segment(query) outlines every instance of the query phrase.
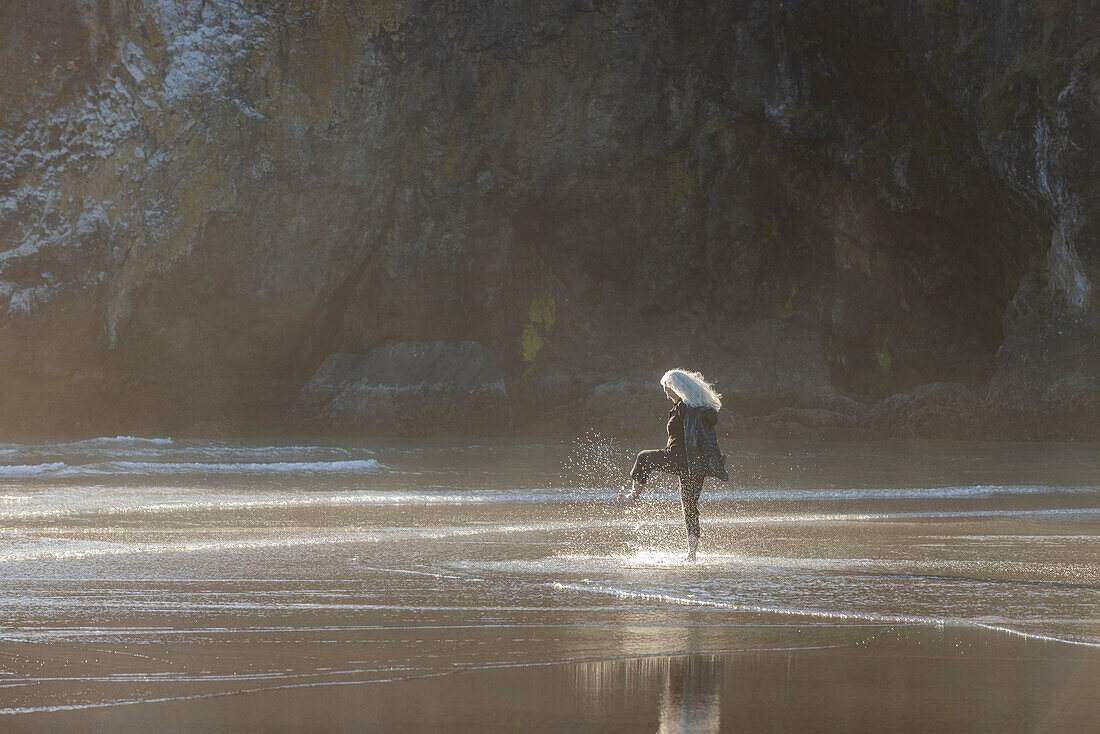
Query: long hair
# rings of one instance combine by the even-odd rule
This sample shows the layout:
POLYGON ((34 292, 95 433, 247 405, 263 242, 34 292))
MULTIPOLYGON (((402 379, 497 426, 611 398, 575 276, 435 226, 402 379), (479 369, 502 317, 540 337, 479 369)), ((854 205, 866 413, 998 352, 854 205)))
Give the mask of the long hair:
POLYGON ((722 408, 721 396, 710 383, 706 381, 702 374, 681 369, 672 369, 665 373, 660 381, 661 385, 669 389, 682 399, 685 404, 691 407, 710 407, 717 411, 722 408))

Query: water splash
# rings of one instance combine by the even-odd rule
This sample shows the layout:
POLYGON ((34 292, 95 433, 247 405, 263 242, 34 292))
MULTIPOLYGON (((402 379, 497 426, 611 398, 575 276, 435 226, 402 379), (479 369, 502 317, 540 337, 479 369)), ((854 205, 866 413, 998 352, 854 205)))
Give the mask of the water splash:
POLYGON ((564 483, 592 487, 604 487, 617 490, 625 485, 629 480, 630 453, 614 439, 590 429, 583 435, 574 439, 569 452, 562 463, 561 475, 564 483))

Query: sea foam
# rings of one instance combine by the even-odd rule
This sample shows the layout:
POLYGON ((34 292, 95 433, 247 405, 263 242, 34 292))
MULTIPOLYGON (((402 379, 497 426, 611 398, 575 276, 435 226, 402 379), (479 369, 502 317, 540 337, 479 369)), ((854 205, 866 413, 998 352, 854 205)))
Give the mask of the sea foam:
POLYGON ((82 464, 68 464, 64 462, 49 462, 37 464, 0 465, 0 477, 22 478, 121 475, 226 474, 242 475, 299 474, 353 474, 380 471, 386 467, 376 459, 360 459, 340 461, 260 462, 165 462, 113 461, 82 464))

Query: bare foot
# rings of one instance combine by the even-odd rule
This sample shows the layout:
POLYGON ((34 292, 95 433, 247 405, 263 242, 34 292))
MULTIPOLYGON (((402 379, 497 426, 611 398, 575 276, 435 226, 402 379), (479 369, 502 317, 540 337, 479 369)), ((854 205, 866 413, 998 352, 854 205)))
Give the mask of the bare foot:
POLYGON ((638 500, 644 485, 640 485, 637 481, 633 481, 633 488, 627 493, 619 492, 618 497, 618 503, 625 505, 631 505, 636 504, 638 500))

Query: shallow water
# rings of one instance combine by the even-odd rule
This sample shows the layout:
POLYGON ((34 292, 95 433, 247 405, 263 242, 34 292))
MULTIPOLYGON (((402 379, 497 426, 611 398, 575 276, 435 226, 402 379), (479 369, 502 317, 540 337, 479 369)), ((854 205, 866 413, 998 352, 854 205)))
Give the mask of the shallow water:
MULTIPOLYGON (((602 438, 572 443, 316 441, 234 443, 117 437, 66 443, 0 445, 0 714, 86 710, 152 701, 189 701, 235 693, 407 679, 515 665, 569 664, 734 650, 861 650, 900 629, 937 633, 936 644, 972 650, 991 639, 1049 645, 1094 659, 1100 647, 1100 455, 1095 444, 854 443, 746 442, 730 445, 734 475, 729 485, 707 482, 702 496, 703 551, 697 564, 683 562, 683 527, 675 488, 656 480, 638 508, 618 508, 613 499, 636 448, 602 438)), ((668 678, 655 675, 654 696, 668 678)))

